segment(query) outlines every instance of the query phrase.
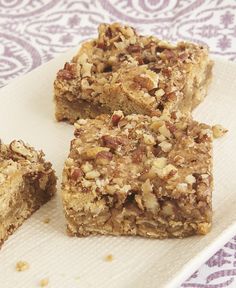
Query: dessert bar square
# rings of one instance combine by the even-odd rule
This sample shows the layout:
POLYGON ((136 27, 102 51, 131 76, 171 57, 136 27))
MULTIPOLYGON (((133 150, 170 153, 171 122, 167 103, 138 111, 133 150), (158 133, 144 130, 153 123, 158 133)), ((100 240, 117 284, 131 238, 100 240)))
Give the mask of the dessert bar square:
POLYGON ((115 24, 100 24, 98 38, 87 42, 83 43, 76 56, 60 70, 54 83, 56 114, 57 121, 66 120, 73 123, 80 118, 93 118, 102 113, 112 114, 116 110, 122 110, 126 116, 133 113, 153 116, 159 116, 164 113, 169 113, 176 110, 180 110, 184 112, 189 112, 205 98, 210 81, 213 62, 208 58, 208 47, 186 42, 180 42, 176 45, 160 40, 153 36, 140 36, 132 27, 115 24))
POLYGON ((75 124, 75 137, 72 141, 69 156, 65 163, 62 187, 62 196, 68 231, 71 235, 80 236, 86 236, 91 234, 136 235, 155 238, 182 237, 198 234, 205 234, 210 230, 212 215, 212 131, 210 126, 194 121, 190 118, 182 119, 180 112, 172 113, 171 118, 164 115, 160 117, 153 117, 136 114, 125 116, 120 110, 111 115, 101 115, 94 119, 80 119, 75 124))
POLYGON ((12 141, 8 146, 0 142, 0 247, 7 238, 35 211, 42 205, 51 199, 55 192, 56 188, 56 177, 50 163, 44 160, 44 155, 41 151, 39 152, 21 141, 12 141))

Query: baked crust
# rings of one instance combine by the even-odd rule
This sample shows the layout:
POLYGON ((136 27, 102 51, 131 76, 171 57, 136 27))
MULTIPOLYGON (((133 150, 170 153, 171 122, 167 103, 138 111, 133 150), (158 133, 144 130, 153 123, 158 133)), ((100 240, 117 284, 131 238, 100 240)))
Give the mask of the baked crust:
POLYGON ((84 116, 93 118, 105 111, 111 114, 116 110, 122 110, 126 115, 134 113, 159 116, 164 113, 169 113, 179 109, 183 112, 189 112, 203 100, 206 94, 211 78, 213 62, 209 59, 207 47, 185 42, 180 42, 175 45, 152 36, 139 36, 133 28, 115 23, 110 25, 106 24, 100 24, 98 38, 84 43, 75 57, 58 72, 54 85, 56 109, 56 117, 58 121, 65 120, 74 123, 76 119, 84 116), (88 110, 84 113, 86 103, 95 109, 88 110))
POLYGON ((38 151, 21 141, 14 140, 8 146, 0 142, 0 247, 7 238, 35 211, 42 205, 51 199, 56 190, 56 177, 53 169, 51 163, 45 161, 43 151, 38 151))
POLYGON ((70 153, 64 167, 62 189, 62 197, 69 234, 76 236, 86 236, 91 234, 136 235, 155 238, 182 237, 198 234, 205 234, 210 230, 212 213, 211 199, 212 189, 212 131, 210 126, 194 121, 190 118, 182 119, 180 113, 172 113, 171 117, 164 116, 160 117, 139 115, 131 115, 124 117, 123 112, 119 111, 110 116, 102 115, 94 119, 78 120, 75 124, 75 138, 71 143, 70 153))

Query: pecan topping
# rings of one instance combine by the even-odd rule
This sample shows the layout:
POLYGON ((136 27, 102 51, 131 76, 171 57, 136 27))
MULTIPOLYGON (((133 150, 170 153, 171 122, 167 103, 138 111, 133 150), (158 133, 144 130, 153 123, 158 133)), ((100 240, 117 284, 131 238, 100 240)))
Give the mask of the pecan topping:
POLYGON ((73 65, 68 63, 66 63, 63 69, 59 70, 58 75, 57 73, 57 77, 58 79, 67 80, 71 80, 75 78, 75 74, 73 65))
POLYGON ((110 27, 108 27, 105 33, 106 37, 111 38, 112 38, 112 32, 110 27))
POLYGON ((141 52, 142 49, 141 46, 137 45, 130 45, 127 47, 127 51, 130 53, 137 53, 141 52))
POLYGON ((99 152, 96 156, 96 164, 105 165, 106 165, 112 160, 113 156, 113 154, 111 152, 107 151, 103 151, 99 152))
POLYGON ((154 87, 155 89, 154 83, 150 78, 145 76, 138 75, 134 77, 134 81, 138 83, 142 88, 146 88, 148 91, 153 89, 154 87))
POLYGON ((175 125, 168 121, 166 121, 166 126, 168 130, 172 133, 174 133, 176 130, 177 129, 175 125))
POLYGON ((110 148, 114 150, 120 145, 127 145, 128 141, 128 139, 124 137, 125 138, 117 137, 113 137, 108 135, 104 135, 101 137, 102 145, 109 148, 110 148))
POLYGON ((118 126, 119 121, 121 120, 122 116, 117 114, 113 114, 111 120, 111 121, 114 126, 118 126))
POLYGON ((140 145, 138 148, 133 151, 132 156, 132 162, 135 163, 141 163, 146 152, 146 147, 144 145, 140 145))
POLYGON ((83 173, 81 169, 77 167, 77 169, 76 167, 73 171, 72 169, 71 175, 71 179, 75 181, 77 181, 81 176, 82 178, 83 173))
POLYGON ((83 129, 79 128, 77 128, 74 133, 74 136, 78 138, 81 134, 83 131, 83 129))
POLYGON ((175 53, 171 50, 164 50, 163 52, 167 59, 174 58, 175 57, 175 53))

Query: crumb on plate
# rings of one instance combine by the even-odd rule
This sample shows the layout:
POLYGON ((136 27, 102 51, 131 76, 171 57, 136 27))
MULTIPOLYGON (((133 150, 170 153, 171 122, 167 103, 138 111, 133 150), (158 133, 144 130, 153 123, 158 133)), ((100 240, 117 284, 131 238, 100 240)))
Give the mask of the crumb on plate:
POLYGON ((29 269, 29 264, 25 261, 18 261, 16 264, 16 271, 21 272, 29 269))
POLYGON ((40 287, 46 287, 48 285, 49 281, 49 280, 45 278, 46 279, 42 279, 40 282, 40 287))
POLYGON ((50 222, 50 218, 48 217, 46 217, 43 221, 43 223, 48 224, 50 222))
POLYGON ((112 262, 114 258, 112 254, 109 254, 105 256, 104 260, 107 262, 112 262))

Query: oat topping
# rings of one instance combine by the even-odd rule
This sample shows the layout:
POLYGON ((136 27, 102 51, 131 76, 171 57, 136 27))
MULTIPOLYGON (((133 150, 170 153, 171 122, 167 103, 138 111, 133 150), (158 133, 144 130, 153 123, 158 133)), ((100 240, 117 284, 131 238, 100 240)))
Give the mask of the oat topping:
MULTIPOLYGON (((186 42, 181 42, 175 45, 152 36, 141 36, 131 27, 114 23, 112 24, 101 24, 98 29, 98 38, 84 43, 76 56, 59 71, 55 83, 55 96, 57 107, 56 115, 59 120, 68 119, 71 123, 82 116, 92 118, 102 113, 111 113, 115 110, 121 109, 126 114, 136 113, 159 116, 163 113, 169 113, 178 109, 189 112, 202 101, 206 94, 206 90, 211 78, 212 61, 208 57, 208 47, 186 42)), ((119 119, 116 115, 117 119, 113 118, 114 126, 119 119)))
POLYGON ((71 150, 65 165, 63 175, 62 194, 65 212, 67 216, 70 234, 87 235, 91 233, 143 235, 153 237, 181 237, 185 235, 203 232, 203 227, 211 227, 197 224, 211 222, 212 157, 212 131, 208 125, 199 123, 178 113, 175 117, 153 117, 135 114, 124 116, 121 111, 115 111, 112 116, 102 115, 95 119, 79 120, 75 125, 75 138, 71 143, 71 150))

